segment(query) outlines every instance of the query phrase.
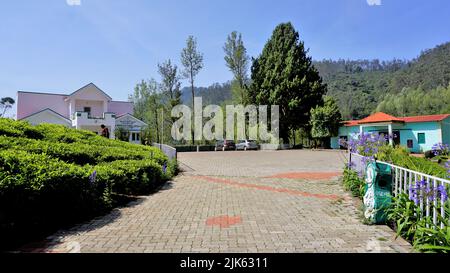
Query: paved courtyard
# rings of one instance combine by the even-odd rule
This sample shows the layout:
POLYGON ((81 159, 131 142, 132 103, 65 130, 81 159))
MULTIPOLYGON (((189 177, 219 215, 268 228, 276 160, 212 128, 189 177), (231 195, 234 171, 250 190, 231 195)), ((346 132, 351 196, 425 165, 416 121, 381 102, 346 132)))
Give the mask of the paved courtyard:
POLYGON ((355 202, 342 188, 339 176, 345 161, 344 153, 334 151, 293 151, 210 152, 178 154, 184 172, 156 194, 143 197, 125 207, 113 210, 109 215, 98 218, 65 231, 61 231, 48 238, 44 245, 28 250, 39 252, 410 252, 411 246, 402 239, 395 240, 395 233, 387 226, 369 226, 361 224, 355 202))

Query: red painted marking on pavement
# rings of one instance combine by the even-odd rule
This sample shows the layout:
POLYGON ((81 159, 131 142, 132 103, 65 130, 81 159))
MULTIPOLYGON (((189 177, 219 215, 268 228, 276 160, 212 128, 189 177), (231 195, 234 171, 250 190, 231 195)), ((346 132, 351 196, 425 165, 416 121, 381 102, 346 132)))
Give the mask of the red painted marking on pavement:
POLYGON ((331 194, 317 194, 305 192, 297 190, 290 189, 284 188, 277 188, 269 186, 265 186, 261 185, 245 183, 236 182, 228 179, 223 179, 206 176, 196 176, 197 178, 205 180, 211 182, 231 185, 240 187, 245 188, 252 188, 256 189, 269 191, 274 192, 286 193, 288 194, 306 197, 312 197, 322 199, 330 199, 335 200, 339 199, 339 196, 331 194))
POLYGON ((225 216, 212 217, 207 219, 206 224, 206 225, 210 226, 214 226, 214 225, 218 226, 222 228, 227 228, 233 225, 235 225, 241 223, 242 223, 242 218, 239 216, 231 216, 223 215, 225 216))
POLYGON ((342 172, 294 172, 290 173, 282 173, 267 177, 270 178, 278 178, 297 179, 305 179, 320 180, 324 180, 333 178, 342 175, 342 172))

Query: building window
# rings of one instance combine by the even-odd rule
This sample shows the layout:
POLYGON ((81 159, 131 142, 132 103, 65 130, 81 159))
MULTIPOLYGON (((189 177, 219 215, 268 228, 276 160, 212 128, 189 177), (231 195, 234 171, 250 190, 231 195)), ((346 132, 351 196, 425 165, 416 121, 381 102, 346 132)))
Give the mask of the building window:
POLYGON ((136 133, 136 141, 140 141, 140 133, 136 133))
POLYGON ((92 116, 91 115, 91 107, 84 107, 83 113, 84 112, 88 113, 88 117, 92 116))
POLYGON ((131 134, 132 138, 132 141, 136 141, 136 134, 134 133, 131 134))
POLYGON ((426 143, 425 134, 426 133, 418 133, 418 144, 424 144, 426 143))
POLYGON ((407 142, 407 147, 411 149, 413 148, 413 140, 412 139, 408 139, 407 142))

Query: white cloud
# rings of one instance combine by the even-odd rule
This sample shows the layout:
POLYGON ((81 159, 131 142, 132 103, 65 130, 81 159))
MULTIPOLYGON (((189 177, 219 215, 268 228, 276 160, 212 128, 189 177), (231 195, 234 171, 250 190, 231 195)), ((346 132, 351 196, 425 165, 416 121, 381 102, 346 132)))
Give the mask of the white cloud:
POLYGON ((81 0, 66 0, 66 3, 70 6, 80 6, 81 4, 81 0))
POLYGON ((381 0, 366 0, 368 5, 373 6, 380 6, 381 4, 381 0))

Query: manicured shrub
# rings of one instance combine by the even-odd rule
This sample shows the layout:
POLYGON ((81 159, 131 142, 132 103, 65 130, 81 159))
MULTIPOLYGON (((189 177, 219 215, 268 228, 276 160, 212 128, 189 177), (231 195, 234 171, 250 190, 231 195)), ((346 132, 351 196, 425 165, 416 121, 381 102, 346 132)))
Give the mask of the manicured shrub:
POLYGON ((0 234, 4 236, 14 231, 47 226, 52 226, 77 221, 102 212, 110 208, 110 187, 103 181, 97 181, 89 179, 89 169, 73 164, 69 164, 42 154, 31 154, 21 151, 0 151, 0 234))
POLYGON ((389 162, 395 165, 399 166, 419 172, 438 177, 442 178, 447 179, 447 170, 442 166, 436 163, 423 158, 416 157, 410 156, 408 152, 403 149, 399 148, 394 148, 386 146, 378 153, 377 158, 382 161, 389 162))
POLYGON ((40 229, 46 230, 47 227, 55 227, 76 222, 104 212, 117 203, 114 198, 120 195, 135 195, 146 194, 156 189, 165 181, 177 173, 177 161, 171 161, 157 148, 133 144, 104 138, 91 132, 71 129, 58 125, 44 124, 33 126, 26 122, 0 118, 0 240, 26 233, 32 233, 40 229))
POLYGON ((134 195, 147 194, 158 187, 164 180, 162 169, 163 168, 152 160, 119 160, 109 163, 99 164, 96 168, 100 181, 105 181, 105 183, 111 183, 112 189, 113 192, 123 194, 132 194, 134 195))

